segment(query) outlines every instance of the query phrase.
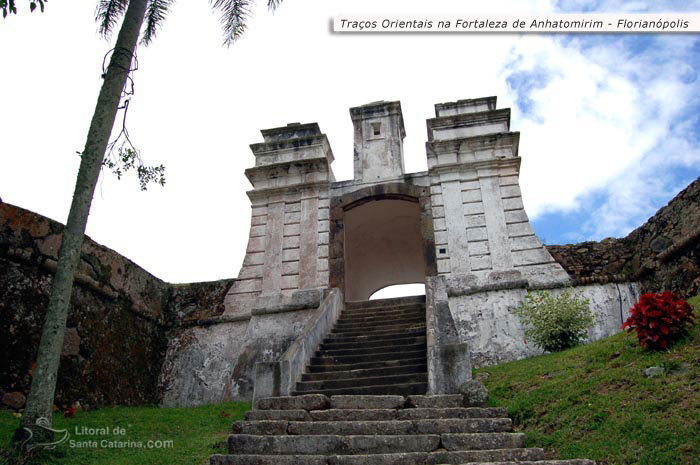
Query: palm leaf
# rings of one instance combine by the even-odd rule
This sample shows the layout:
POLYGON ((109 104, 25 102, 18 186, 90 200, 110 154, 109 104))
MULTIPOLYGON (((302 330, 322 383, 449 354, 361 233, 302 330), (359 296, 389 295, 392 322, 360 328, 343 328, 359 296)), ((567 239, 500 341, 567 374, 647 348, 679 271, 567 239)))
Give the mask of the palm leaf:
POLYGON ((213 7, 221 11, 221 16, 220 21, 224 29, 224 45, 229 46, 241 37, 246 29, 246 21, 250 13, 251 0, 212 0, 213 7))
POLYGON ((99 25, 99 32, 103 37, 107 37, 110 34, 117 22, 123 15, 128 5, 128 0, 99 0, 97 4, 95 18, 99 25))
POLYGON ((152 41, 165 18, 168 12, 169 7, 171 6, 174 0, 150 0, 147 8, 145 22, 145 26, 141 43, 147 45, 152 41))

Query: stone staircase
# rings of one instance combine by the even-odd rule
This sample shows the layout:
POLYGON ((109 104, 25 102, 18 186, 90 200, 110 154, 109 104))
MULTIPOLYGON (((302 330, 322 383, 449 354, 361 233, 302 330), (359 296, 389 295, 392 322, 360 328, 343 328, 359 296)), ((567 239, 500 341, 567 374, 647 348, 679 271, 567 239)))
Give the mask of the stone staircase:
POLYGON ((211 465, 427 465, 450 464, 527 465, 596 465, 590 460, 544 460, 544 450, 537 448, 525 448, 524 433, 513 433, 511 421, 503 408, 464 408, 462 395, 424 396, 390 396, 336 395, 329 398, 321 394, 260 399, 256 409, 247 413, 245 421, 236 422, 228 442, 230 455, 215 455, 211 457, 211 465))
POLYGON ((423 296, 356 302, 348 302, 333 330, 325 339, 296 387, 295 395, 316 393, 328 395, 400 395, 425 394, 427 387, 425 300, 423 296))
POLYGON ((537 448, 525 448, 525 434, 512 432, 512 422, 505 409, 467 406, 462 395, 426 396, 427 376, 425 320, 425 302, 423 296, 376 301, 348 303, 335 327, 316 353, 292 396, 259 399, 255 410, 247 412, 245 420, 234 423, 228 442, 229 455, 212 455, 210 465, 436 465, 440 464, 531 465, 596 465, 590 460, 544 460, 544 450, 537 448))

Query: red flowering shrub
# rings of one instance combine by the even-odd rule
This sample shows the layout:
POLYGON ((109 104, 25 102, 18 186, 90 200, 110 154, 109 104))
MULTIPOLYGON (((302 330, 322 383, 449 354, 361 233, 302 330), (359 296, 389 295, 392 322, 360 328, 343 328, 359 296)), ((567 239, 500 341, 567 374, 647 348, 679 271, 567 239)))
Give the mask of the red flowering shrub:
POLYGON ((682 299, 670 291, 660 293, 649 293, 642 295, 639 301, 630 310, 631 316, 622 324, 622 329, 627 328, 628 333, 635 330, 641 346, 656 350, 665 349, 678 339, 685 333, 688 324, 693 324, 695 318, 692 307, 682 299))

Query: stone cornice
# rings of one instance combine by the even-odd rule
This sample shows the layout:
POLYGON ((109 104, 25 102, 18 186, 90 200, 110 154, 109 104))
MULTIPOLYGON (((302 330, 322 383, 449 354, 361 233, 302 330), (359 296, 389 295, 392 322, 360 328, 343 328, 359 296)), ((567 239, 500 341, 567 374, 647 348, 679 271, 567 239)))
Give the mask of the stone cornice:
POLYGON ((290 186, 270 188, 251 190, 246 192, 247 196, 252 200, 256 200, 276 195, 281 195, 301 193, 306 190, 315 189, 330 189, 330 181, 321 181, 319 182, 307 183, 290 185, 290 186))
POLYGON ((433 131, 437 130, 479 126, 488 124, 505 122, 508 129, 510 128, 510 108, 484 111, 480 112, 468 113, 433 118, 427 120, 428 141, 433 141, 433 131))
POLYGON ((506 133, 500 133, 480 135, 471 137, 438 141, 426 142, 426 149, 428 158, 435 157, 440 154, 459 152, 461 148, 465 145, 476 150, 480 150, 492 148, 500 148, 510 145, 514 148, 513 153, 514 157, 518 157, 519 138, 520 132, 508 132, 506 133))

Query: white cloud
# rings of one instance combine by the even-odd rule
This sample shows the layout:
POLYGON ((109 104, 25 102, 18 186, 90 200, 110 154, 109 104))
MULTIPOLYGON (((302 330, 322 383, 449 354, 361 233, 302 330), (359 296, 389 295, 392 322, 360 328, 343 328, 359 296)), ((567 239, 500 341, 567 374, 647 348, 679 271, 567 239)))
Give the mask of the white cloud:
MULTIPOLYGON (((628 36, 626 42, 617 37, 605 38, 576 38, 572 40, 551 40, 545 37, 518 42, 513 51, 515 57, 503 72, 504 77, 534 73, 547 75, 546 84, 530 92, 531 113, 515 113, 513 127, 522 132, 521 153, 524 161, 521 182, 526 193, 525 202, 531 217, 554 211, 569 211, 591 207, 584 203, 587 195, 603 188, 609 200, 591 215, 595 218, 586 226, 594 236, 625 234, 653 211, 653 203, 677 190, 677 186, 669 187, 659 172, 675 164, 687 166, 700 162, 697 145, 686 140, 677 120, 697 103, 697 85, 689 59, 693 57, 692 45, 697 39, 691 36, 660 38, 643 53, 632 54, 628 36)), ((511 100, 517 98, 511 89, 511 100)))

